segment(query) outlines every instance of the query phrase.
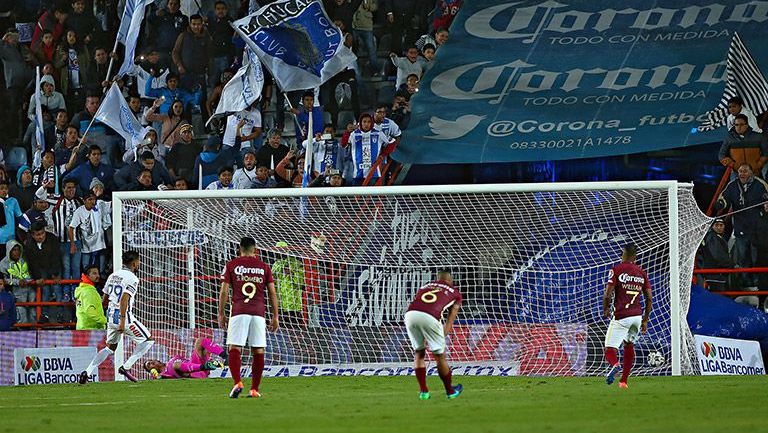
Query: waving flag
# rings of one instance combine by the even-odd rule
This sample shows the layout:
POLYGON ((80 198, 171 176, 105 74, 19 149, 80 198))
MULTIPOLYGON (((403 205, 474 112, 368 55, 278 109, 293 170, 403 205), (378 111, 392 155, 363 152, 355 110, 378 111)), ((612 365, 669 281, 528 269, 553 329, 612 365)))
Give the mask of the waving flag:
POLYGON ((768 84, 752 56, 741 39, 738 33, 734 33, 728 53, 726 71, 727 83, 721 100, 717 107, 706 113, 707 119, 698 127, 698 131, 709 131, 725 125, 728 117, 728 100, 735 96, 740 96, 744 101, 744 106, 757 115, 768 111, 768 84))
POLYGON ((41 87, 40 66, 37 66, 36 71, 35 102, 35 139, 36 143, 32 167, 37 168, 41 166, 42 153, 45 148, 44 130, 42 112, 40 96, 41 96, 41 87))
POLYGON ((122 43, 125 48, 125 53, 123 62, 118 72, 118 76, 129 74, 134 70, 134 62, 137 40, 145 13, 146 6, 152 3, 155 0, 127 0, 125 8, 117 35, 116 43, 122 43))
POLYGON ((244 110, 251 106, 254 102, 260 98, 264 83, 264 75, 259 61, 250 49, 246 49, 249 55, 244 56, 244 63, 229 82, 224 86, 215 111, 213 115, 208 121, 208 123, 215 118, 224 116, 244 110))
POLYGON ((132 148, 143 139, 146 132, 130 109, 117 84, 113 83, 106 95, 97 112, 94 116, 95 119, 100 121, 112 128, 126 140, 126 149, 132 148))
POLYGON ((282 0, 261 7, 257 12, 235 22, 234 26, 236 31, 270 71, 283 91, 291 91, 312 88, 320 85, 341 71, 356 60, 356 56, 343 44, 344 38, 340 30, 332 23, 319 0, 282 0))

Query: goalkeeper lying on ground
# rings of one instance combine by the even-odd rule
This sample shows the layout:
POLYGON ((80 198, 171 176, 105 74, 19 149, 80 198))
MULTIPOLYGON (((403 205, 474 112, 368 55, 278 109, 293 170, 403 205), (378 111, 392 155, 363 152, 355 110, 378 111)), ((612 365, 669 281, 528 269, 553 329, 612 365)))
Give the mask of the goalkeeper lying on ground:
POLYGON ((144 369, 151 374, 153 379, 161 378, 166 379, 192 378, 203 379, 209 377, 209 371, 223 366, 222 362, 208 360, 210 354, 217 355, 226 361, 226 352, 220 347, 207 338, 198 337, 195 341, 195 347, 191 357, 188 359, 178 355, 172 357, 165 363, 158 360, 149 360, 144 363, 144 369))

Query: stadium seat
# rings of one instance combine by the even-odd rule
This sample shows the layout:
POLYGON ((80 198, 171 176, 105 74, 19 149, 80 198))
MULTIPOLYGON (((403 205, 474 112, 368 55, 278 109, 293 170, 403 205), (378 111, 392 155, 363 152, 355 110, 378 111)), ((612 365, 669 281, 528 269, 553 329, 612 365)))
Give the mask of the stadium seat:
POLYGON ((6 169, 10 172, 14 172, 24 165, 28 164, 27 150, 22 147, 12 147, 9 151, 5 159, 6 163, 6 169))

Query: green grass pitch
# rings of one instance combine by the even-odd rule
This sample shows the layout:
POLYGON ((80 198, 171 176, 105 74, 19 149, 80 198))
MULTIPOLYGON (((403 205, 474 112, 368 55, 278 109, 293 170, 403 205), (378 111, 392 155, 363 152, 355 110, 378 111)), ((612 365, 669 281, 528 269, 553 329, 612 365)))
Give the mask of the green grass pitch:
POLYGON ((428 377, 433 399, 419 402, 417 385, 414 377, 357 377, 279 378, 265 379, 261 387, 264 396, 259 399, 245 398, 246 392, 237 400, 226 398, 232 382, 224 379, 104 383, 97 384, 6 387, 0 389, 0 432, 140 432, 144 433, 161 432, 388 432, 616 432, 763 432, 768 430, 768 422, 763 414, 768 402, 768 380, 767 376, 695 377, 642 377, 630 379, 630 389, 624 390, 606 385, 601 378, 459 377, 454 381, 465 384, 465 392, 456 400, 446 400, 437 377, 428 377))

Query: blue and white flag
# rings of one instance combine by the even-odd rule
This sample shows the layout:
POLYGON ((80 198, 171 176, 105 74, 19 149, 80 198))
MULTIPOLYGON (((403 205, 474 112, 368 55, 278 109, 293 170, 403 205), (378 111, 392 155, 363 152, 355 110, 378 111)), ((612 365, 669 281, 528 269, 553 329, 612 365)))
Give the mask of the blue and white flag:
POLYGON ((145 13, 146 6, 152 3, 155 0, 127 0, 125 8, 118 32, 116 43, 122 43, 125 48, 124 60, 117 74, 119 76, 130 74, 134 69, 134 61, 137 41, 141 26, 145 13))
POLYGON ((213 119, 242 111, 248 108, 261 97, 264 81, 264 76, 259 60, 253 56, 253 58, 242 66, 224 87, 215 111, 208 123, 213 119))
POLYGON ((270 71, 283 91, 301 90, 319 86, 355 61, 356 57, 349 48, 343 44, 344 36, 328 17, 319 0, 281 0, 261 7, 257 12, 235 22, 234 26, 236 31, 270 71))
POLYGON ((32 167, 35 169, 41 166, 42 153, 45 148, 44 126, 42 114, 41 102, 40 98, 41 94, 41 85, 40 66, 37 66, 36 71, 35 103, 35 139, 36 143, 32 167))
POLYGON ((110 127, 119 134, 126 140, 126 149, 132 148, 142 141, 146 132, 130 109, 117 84, 113 83, 94 117, 97 120, 102 122, 110 127))

